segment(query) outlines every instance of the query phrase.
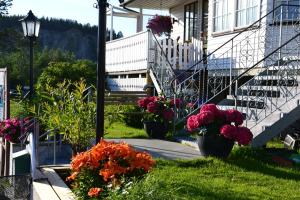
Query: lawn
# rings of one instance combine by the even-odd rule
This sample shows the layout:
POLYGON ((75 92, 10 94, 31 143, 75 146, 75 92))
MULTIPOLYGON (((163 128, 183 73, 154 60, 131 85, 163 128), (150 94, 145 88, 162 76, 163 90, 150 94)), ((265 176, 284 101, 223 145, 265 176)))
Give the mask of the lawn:
POLYGON ((280 167, 271 161, 271 157, 262 150, 255 150, 244 148, 240 149, 236 147, 227 160, 221 160, 213 158, 206 158, 189 161, 174 161, 158 160, 156 166, 153 171, 146 176, 143 180, 135 184, 126 196, 122 195, 112 197, 112 199, 167 200, 173 200, 180 199, 184 200, 203 199, 296 199, 300 199, 300 168, 298 165, 291 168, 280 167))
POLYGON ((115 138, 148 138, 147 134, 145 133, 144 129, 133 128, 133 127, 128 126, 121 122, 116 122, 106 129, 106 133, 107 133, 104 137, 108 139, 115 138))

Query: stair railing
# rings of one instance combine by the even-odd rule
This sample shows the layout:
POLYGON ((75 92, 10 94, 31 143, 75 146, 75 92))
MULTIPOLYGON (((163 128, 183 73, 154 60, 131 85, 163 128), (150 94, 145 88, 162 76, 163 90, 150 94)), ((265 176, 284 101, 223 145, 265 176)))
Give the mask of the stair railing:
POLYGON ((172 78, 175 77, 175 73, 172 67, 172 66, 167 58, 167 56, 159 42, 154 34, 149 30, 149 45, 148 43, 149 49, 148 61, 149 65, 150 75, 154 76, 159 88, 157 88, 160 93, 167 97, 171 97, 173 94, 171 83, 172 78))
POLYGON ((299 86, 300 84, 300 32, 299 32, 279 47, 270 52, 265 58, 261 60, 255 65, 245 71, 233 80, 231 84, 236 86, 235 95, 236 99, 236 105, 237 109, 246 115, 245 125, 249 128, 253 128, 260 122, 278 110, 278 120, 281 116, 281 109, 285 106, 292 107, 294 106, 286 104, 300 94, 299 86), (240 86, 238 82, 244 77, 255 72, 255 76, 240 86), (261 63, 269 63, 262 68, 255 67, 261 63))
MULTIPOLYGON (((262 68, 271 63, 263 62, 258 62, 262 59, 276 48, 299 32, 299 5, 280 5, 271 11, 215 50, 184 72, 171 81, 174 88, 176 98, 182 98, 188 103, 193 105, 191 110, 178 111, 178 123, 186 118, 186 117, 195 112, 205 103, 217 100, 223 92, 230 94, 234 94, 233 87, 227 87, 232 84, 233 80, 245 71, 253 66, 257 68, 262 68), (183 81, 179 80, 186 77, 183 81)), ((252 70, 253 74, 247 74, 251 76, 258 74, 252 70)))

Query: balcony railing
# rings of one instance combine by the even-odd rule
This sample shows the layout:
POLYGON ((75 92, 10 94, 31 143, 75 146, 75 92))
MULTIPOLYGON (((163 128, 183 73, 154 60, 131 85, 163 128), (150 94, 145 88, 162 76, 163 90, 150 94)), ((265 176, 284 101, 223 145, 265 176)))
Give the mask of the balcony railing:
MULTIPOLYGON (((148 31, 144 32, 141 32, 131 36, 107 42, 106 47, 106 69, 107 73, 116 72, 147 70, 148 68, 148 63, 150 59, 148 57, 151 46, 148 41, 153 39, 150 34, 153 34, 148 31)), ((164 51, 168 61, 172 65, 173 69, 186 69, 201 60, 202 56, 202 42, 198 40, 193 40, 189 43, 180 43, 175 40, 171 39, 164 39, 159 41, 161 46, 164 51)))

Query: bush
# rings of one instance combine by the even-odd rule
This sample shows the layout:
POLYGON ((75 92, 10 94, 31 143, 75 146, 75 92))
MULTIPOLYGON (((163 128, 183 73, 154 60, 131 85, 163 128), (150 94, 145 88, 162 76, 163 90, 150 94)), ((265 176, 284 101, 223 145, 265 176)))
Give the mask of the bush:
POLYGON ((138 107, 134 105, 123 105, 119 104, 121 105, 105 105, 105 115, 109 125, 115 122, 120 122, 124 123, 128 126, 136 128, 142 128, 143 126, 143 124, 141 120, 143 115, 138 107))
POLYGON ((53 62, 49 63, 48 67, 44 70, 38 80, 38 87, 45 88, 46 84, 47 84, 53 87, 57 84, 62 82, 66 79, 71 81, 72 82, 77 82, 81 80, 81 79, 85 79, 87 85, 95 85, 96 83, 96 64, 90 61, 86 60, 78 60, 74 62, 53 62))
POLYGON ((54 87, 47 85, 43 91, 39 91, 40 101, 42 101, 41 106, 42 110, 40 118, 43 124, 49 129, 54 130, 54 129, 58 130, 60 134, 63 134, 65 139, 72 145, 73 151, 75 153, 80 151, 84 149, 90 145, 91 141, 95 136, 95 125, 96 107, 94 102, 88 102, 84 95, 84 90, 87 88, 84 81, 72 84, 69 82, 64 81, 64 82, 58 84, 54 87))

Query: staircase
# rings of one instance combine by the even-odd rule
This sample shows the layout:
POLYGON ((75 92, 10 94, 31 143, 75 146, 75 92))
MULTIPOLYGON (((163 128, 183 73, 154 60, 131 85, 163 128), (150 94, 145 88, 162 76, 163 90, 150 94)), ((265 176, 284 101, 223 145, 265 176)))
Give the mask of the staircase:
POLYGON ((193 109, 186 110, 186 109, 177 110, 177 123, 184 122, 188 116, 197 112, 204 103, 216 103, 222 108, 234 108, 240 110, 245 116, 245 125, 251 129, 254 134, 253 146, 262 146, 269 140, 277 135, 291 124, 297 120, 300 113, 299 101, 300 99, 299 81, 300 53, 300 29, 299 18, 300 20, 299 6, 289 5, 280 5, 271 11, 208 55, 199 62, 194 65, 187 70, 176 74, 172 67, 167 65, 160 68, 159 62, 155 62, 150 68, 158 83, 167 96, 184 99, 188 103, 193 104, 193 109), (170 76, 175 78, 170 80, 170 76))

